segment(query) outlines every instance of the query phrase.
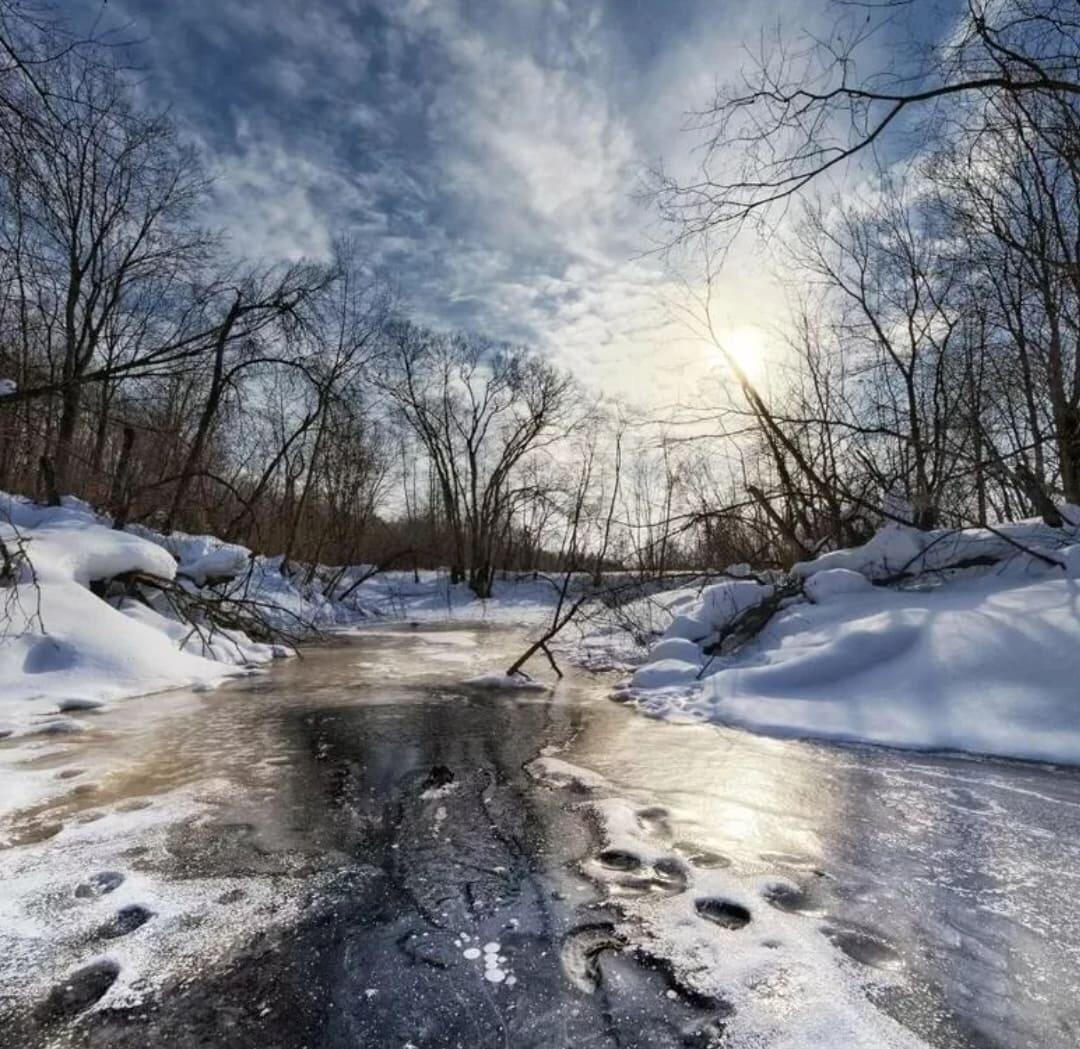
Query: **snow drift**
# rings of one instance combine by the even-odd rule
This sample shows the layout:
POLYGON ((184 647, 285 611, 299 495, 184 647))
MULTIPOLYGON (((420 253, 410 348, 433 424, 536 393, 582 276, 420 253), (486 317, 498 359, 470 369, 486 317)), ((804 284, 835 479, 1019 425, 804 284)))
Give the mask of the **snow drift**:
POLYGON ((214 682, 236 673, 236 662, 261 662, 272 657, 274 649, 242 637, 229 638, 235 654, 205 652, 202 640, 177 620, 131 601, 116 606, 100 598, 89 588, 95 583, 135 572, 165 581, 174 580, 178 563, 163 547, 140 537, 106 527, 86 506, 72 499, 60 507, 41 507, 5 496, 0 504, 0 540, 13 558, 22 550, 17 582, 0 590, 5 609, 4 635, 0 643, 0 717, 9 733, 34 727, 36 720, 86 701, 116 698, 183 685, 214 682))
MULTIPOLYGON (((1075 528, 1053 529, 1034 521, 993 528, 931 533, 890 525, 862 548, 832 552, 794 569, 803 582, 802 597, 779 609, 757 637, 733 656, 707 655, 703 651, 732 620, 732 608, 747 608, 753 593, 730 582, 717 584, 728 597, 703 596, 692 612, 701 628, 685 630, 686 615, 676 610, 666 635, 621 691, 642 710, 663 717, 689 717, 779 735, 866 742, 903 747, 963 751, 1080 765, 1080 586, 1075 528), (904 578, 905 587, 891 589, 871 581, 904 578)), ((769 588, 760 588, 755 596, 763 601, 769 588)))

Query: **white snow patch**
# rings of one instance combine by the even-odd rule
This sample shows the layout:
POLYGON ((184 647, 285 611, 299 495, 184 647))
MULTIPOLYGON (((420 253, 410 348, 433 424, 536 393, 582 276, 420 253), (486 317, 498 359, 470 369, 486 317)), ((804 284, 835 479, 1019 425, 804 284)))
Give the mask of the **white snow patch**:
POLYGON ((752 644, 735 660, 721 660, 701 684, 672 695, 643 688, 648 666, 634 675, 635 702, 661 716, 687 715, 782 736, 807 736, 925 749, 957 750, 1054 762, 1080 763, 1080 712, 1075 687, 1080 677, 1080 582, 1059 578, 1021 584, 1007 578, 957 580, 930 590, 852 592, 819 605, 797 604, 779 613, 752 644))
MULTIPOLYGON (((653 715, 723 723, 776 735, 814 737, 924 749, 963 751, 1080 765, 1080 711, 1075 694, 1080 672, 1080 551, 1077 508, 1065 506, 1066 528, 1051 528, 1037 520, 986 528, 929 532, 889 524, 863 547, 832 552, 794 567, 809 601, 795 597, 737 654, 716 657, 700 670, 700 660, 671 658, 674 653, 691 651, 686 640, 664 640, 620 690, 633 703, 653 715), (902 576, 916 581, 904 590, 871 584, 902 576)), ((682 595, 668 606, 679 610, 666 637, 704 639, 743 610, 773 594, 772 587, 747 580, 707 587, 693 604, 682 595)))
MULTIPOLYGON (((89 583, 134 571, 167 580, 175 575, 176 563, 163 548, 134 535, 104 527, 88 509, 73 500, 61 507, 38 507, 3 495, 0 499, 0 536, 11 549, 22 546, 29 559, 18 584, 6 595, 14 604, 0 652, 0 716, 18 732, 33 729, 35 716, 54 711, 59 701, 112 699, 188 684, 218 682, 236 671, 229 666, 183 650, 173 621, 168 630, 161 629, 162 617, 147 608, 135 618, 98 597, 88 589, 89 583)), ((61 730, 58 722, 39 727, 39 731, 61 730)), ((258 657, 258 650, 244 657, 258 657)))
POLYGON ((804 592, 815 603, 819 603, 849 594, 866 592, 872 588, 871 582, 861 573, 843 568, 833 568, 816 573, 809 577, 804 584, 804 592))
POLYGON ((899 985, 903 973, 859 967, 837 949, 823 933, 820 922, 808 916, 784 912, 767 905, 764 894, 777 878, 742 877, 732 869, 700 869, 683 862, 651 831, 633 803, 616 797, 589 804, 598 819, 605 848, 623 850, 637 857, 641 865, 628 876, 638 879, 663 860, 668 871, 674 863, 686 881, 685 890, 672 893, 627 893, 619 890, 625 873, 590 860, 585 871, 617 900, 629 941, 646 943, 650 955, 668 960, 681 986, 699 994, 728 1001, 735 1009, 724 1025, 731 1045, 794 1049, 927 1049, 924 1042, 873 1005, 867 994, 869 989, 899 985), (729 928, 711 923, 698 908, 703 901, 718 901, 745 910, 750 920, 741 927, 729 928))
POLYGON ((650 648, 648 656, 649 662, 656 662, 662 660, 677 660, 689 663, 699 663, 701 659, 701 648, 692 641, 679 637, 669 637, 658 642, 650 648))
POLYGON ((697 680, 702 668, 699 662, 690 663, 679 659, 662 659, 643 666, 634 672, 631 683, 635 689, 665 689, 688 685, 697 680))
POLYGON ((557 788, 575 786, 590 790, 603 789, 609 785, 605 777, 590 770, 549 755, 544 755, 533 760, 525 766, 526 771, 536 780, 557 788))

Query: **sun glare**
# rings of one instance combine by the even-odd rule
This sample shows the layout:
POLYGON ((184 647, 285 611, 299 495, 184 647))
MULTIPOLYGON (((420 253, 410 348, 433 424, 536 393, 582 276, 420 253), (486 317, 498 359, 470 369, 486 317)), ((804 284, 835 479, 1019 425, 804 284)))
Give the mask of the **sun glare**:
POLYGON ((728 364, 724 351, 726 351, 751 382, 760 382, 765 376, 765 343, 761 332, 757 329, 745 326, 725 330, 720 334, 719 341, 722 348, 716 351, 716 363, 722 367, 728 364))

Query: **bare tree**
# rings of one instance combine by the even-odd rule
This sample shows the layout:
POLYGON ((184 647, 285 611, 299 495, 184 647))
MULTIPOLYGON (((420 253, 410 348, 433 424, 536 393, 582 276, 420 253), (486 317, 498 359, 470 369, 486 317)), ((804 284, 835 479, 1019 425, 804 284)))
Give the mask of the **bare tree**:
POLYGON ((120 71, 96 54, 88 56, 77 50, 34 70, 35 91, 27 94, 18 110, 0 122, 0 160, 4 247, 21 261, 34 260, 33 295, 57 321, 43 349, 49 366, 46 385, 58 394, 60 407, 52 460, 59 489, 67 489, 88 376, 97 368, 105 377, 118 369, 116 348, 108 336, 128 321, 125 315, 151 309, 161 317, 162 302, 206 260, 213 239, 192 223, 193 212, 207 185, 193 153, 181 145, 167 118, 134 109, 120 71))
POLYGON ((888 132, 911 131, 913 122, 936 120, 938 103, 955 100, 1046 97, 1070 104, 1080 97, 1080 22, 1071 5, 1054 0, 967 0, 958 24, 940 40, 918 45, 919 29, 902 19, 917 6, 902 0, 836 0, 833 23, 820 33, 807 29, 801 37, 788 38, 780 28, 765 37, 738 81, 723 87, 690 125, 704 140, 703 161, 698 176, 683 180, 659 173, 654 184, 663 213, 676 224, 677 238, 693 237, 709 229, 735 231, 751 216, 764 216, 834 170, 883 143, 888 132), (891 61, 860 73, 860 59, 886 32, 904 43, 890 44, 891 61))
POLYGON ((466 578, 477 596, 490 597, 497 541, 515 503, 514 471, 526 457, 558 442, 578 419, 574 382, 557 369, 530 353, 469 336, 436 333, 402 322, 389 333, 389 353, 380 384, 427 453, 452 541, 452 576, 456 582, 466 578))

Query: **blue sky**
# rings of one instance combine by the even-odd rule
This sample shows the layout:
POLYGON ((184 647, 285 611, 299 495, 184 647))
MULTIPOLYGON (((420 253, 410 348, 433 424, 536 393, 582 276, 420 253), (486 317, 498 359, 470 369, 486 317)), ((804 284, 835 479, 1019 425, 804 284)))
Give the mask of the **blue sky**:
MULTIPOLYGON (((673 290, 658 258, 642 256, 656 234, 649 209, 635 195, 643 171, 660 160, 676 168, 689 163, 691 142, 681 130, 687 112, 707 101, 716 82, 733 76, 744 59, 740 48, 777 17, 797 29, 823 18, 822 4, 776 0, 388 0, 109 0, 103 21, 137 37, 147 95, 170 106, 177 121, 201 143, 217 177, 214 218, 228 229, 237 252, 269 258, 324 255, 335 232, 352 234, 375 267, 397 283, 413 314, 434 324, 468 328, 535 345, 594 382, 646 400, 680 397, 710 361, 700 345, 675 333, 665 304, 673 290)), ((776 291, 754 252, 723 281, 725 324, 734 329, 767 323, 778 310, 776 291)), ((87 4, 70 0, 63 7, 85 15, 87 4)))

